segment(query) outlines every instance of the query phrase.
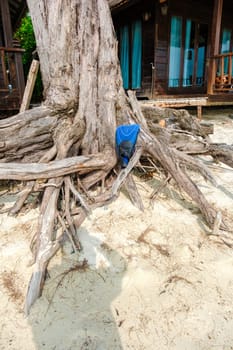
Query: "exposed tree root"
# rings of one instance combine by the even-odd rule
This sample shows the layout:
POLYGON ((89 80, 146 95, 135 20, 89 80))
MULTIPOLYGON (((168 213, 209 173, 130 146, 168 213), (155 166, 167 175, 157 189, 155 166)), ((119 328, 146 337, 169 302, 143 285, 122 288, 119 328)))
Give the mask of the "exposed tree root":
MULTIPOLYGON (((167 173, 171 175, 178 185, 180 189, 187 193, 190 197, 198 206, 204 216, 208 224, 211 228, 213 226, 216 214, 216 210, 209 204, 205 197, 196 185, 187 174, 184 170, 181 169, 179 162, 176 162, 176 158, 172 149, 167 147, 167 145, 161 143, 151 135, 141 132, 141 138, 144 144, 146 151, 155 159, 157 159, 167 173)), ((225 221, 223 220, 221 225, 221 229, 226 230, 230 229, 225 221)))
MULTIPOLYGON (((74 118, 63 119, 53 115, 50 109, 44 108, 16 116, 9 120, 0 122, 0 128, 4 129, 6 140, 12 126, 17 134, 20 129, 25 127, 30 119, 30 126, 36 121, 41 120, 40 125, 44 124, 44 117, 46 128, 50 125, 46 137, 50 140, 39 147, 36 157, 38 161, 28 163, 28 153, 23 151, 26 143, 21 143, 23 159, 23 163, 19 163, 19 158, 10 155, 16 144, 10 148, 5 141, 0 152, 1 161, 0 166, 0 180, 17 180, 26 181, 25 187, 21 192, 14 206, 10 211, 11 216, 17 214, 22 208, 30 193, 43 191, 43 197, 40 209, 37 232, 32 241, 34 270, 29 285, 25 305, 25 313, 28 314, 32 305, 41 294, 43 288, 46 270, 50 260, 62 245, 66 236, 68 237, 74 250, 78 252, 81 248, 76 231, 88 214, 95 208, 110 202, 116 198, 122 185, 125 186, 133 203, 141 210, 143 210, 143 204, 134 181, 130 173, 133 168, 138 165, 140 158, 149 159, 151 168, 156 168, 166 175, 166 179, 158 190, 153 193, 153 200, 160 189, 161 191, 172 177, 181 190, 185 192, 199 207, 208 225, 213 229, 212 234, 218 237, 226 244, 231 246, 233 241, 231 234, 231 223, 213 207, 209 203, 185 170, 191 168, 199 173, 207 180, 216 185, 215 181, 209 170, 202 162, 190 155, 199 154, 212 154, 215 159, 219 158, 232 167, 232 147, 213 145, 209 144, 205 137, 200 136, 201 132, 193 120, 188 132, 184 131, 184 121, 183 130, 165 129, 152 123, 148 126, 132 93, 130 93, 129 102, 136 115, 129 113, 130 122, 140 122, 141 129, 136 150, 127 167, 119 171, 115 151, 109 144, 104 150, 95 154, 89 154, 83 155, 79 152, 81 140, 85 129, 82 123, 77 124, 74 118), (184 151, 180 136, 175 143, 174 134, 185 135, 185 141, 190 140, 184 151), (197 146, 193 148, 191 140, 195 140, 197 146), (190 133, 193 127, 197 135, 190 133), (227 232, 220 233, 221 229, 227 232), (44 146, 45 151, 41 152, 44 146), (51 118, 55 118, 52 122, 51 118), (221 220, 217 219, 221 216, 221 220)), ((27 131, 28 139, 35 137, 34 127, 30 137, 28 129, 27 131)), ((44 129, 38 128, 38 136, 34 140, 38 141, 39 133, 44 129)), ((185 115, 185 122, 188 123, 187 115, 185 115)))
MULTIPOLYGON (((26 314, 40 295, 43 287, 46 269, 50 260, 63 243, 65 235, 69 238, 74 249, 80 248, 76 231, 90 211, 115 199, 121 187, 125 186, 133 203, 143 210, 143 204, 130 172, 140 158, 149 159, 151 168, 156 168, 167 177, 171 177, 184 192, 197 204, 209 226, 213 228, 216 222, 217 210, 210 205, 205 197, 186 172, 187 167, 197 171, 214 184, 214 180, 207 168, 192 156, 200 154, 209 154, 232 166, 233 152, 231 147, 211 145, 206 132, 195 118, 190 117, 187 111, 180 111, 159 109, 158 113, 165 121, 166 128, 159 127, 152 113, 145 119, 133 92, 124 93, 117 50, 117 44, 108 3, 104 0, 93 1, 89 0, 71 0, 65 5, 60 1, 27 0, 36 38, 44 89, 44 105, 17 115, 5 120, 0 120, 0 180, 12 180, 25 181, 26 185, 11 211, 12 216, 19 212, 30 194, 37 191, 43 195, 41 204, 37 231, 31 242, 34 256, 34 270, 28 289, 25 305, 26 314), (139 148, 126 169, 119 172, 115 151, 115 129, 118 124, 140 123, 141 129, 137 144, 139 148)), ((231 237, 228 231, 232 226, 223 215, 217 231, 226 230, 220 238, 230 244, 231 237)))

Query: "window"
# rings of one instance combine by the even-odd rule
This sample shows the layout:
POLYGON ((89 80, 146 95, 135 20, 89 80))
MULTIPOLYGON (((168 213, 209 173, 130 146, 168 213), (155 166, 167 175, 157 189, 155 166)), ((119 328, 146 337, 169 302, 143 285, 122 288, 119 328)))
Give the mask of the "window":
POLYGON ((207 25, 195 22, 190 19, 184 20, 182 17, 174 16, 171 19, 170 46, 169 69, 169 87, 189 87, 196 86, 200 87, 204 85, 205 65, 205 61, 207 41, 207 25))

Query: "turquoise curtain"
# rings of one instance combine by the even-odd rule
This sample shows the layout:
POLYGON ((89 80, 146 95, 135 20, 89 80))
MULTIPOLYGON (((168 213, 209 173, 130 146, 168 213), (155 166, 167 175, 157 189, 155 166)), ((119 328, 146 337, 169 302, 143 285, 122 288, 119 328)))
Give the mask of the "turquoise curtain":
MULTIPOLYGON (((231 33, 231 31, 227 29, 223 29, 222 41, 221 46, 221 53, 226 53, 230 52, 231 33)), ((228 65, 229 59, 226 57, 224 60, 224 74, 227 74, 228 72, 228 65)))
POLYGON ((128 89, 129 87, 129 30, 127 25, 125 25, 121 27, 120 32, 120 62, 122 75, 123 81, 123 85, 124 89, 128 89))
POLYGON ((192 46, 191 48, 191 32, 192 24, 191 20, 187 20, 186 23, 186 31, 185 40, 184 57, 184 61, 183 80, 183 86, 191 86, 192 84, 193 69, 194 61, 194 51, 192 46))
POLYGON ((141 87, 141 77, 142 57, 142 25, 140 20, 139 20, 132 22, 132 89, 136 89, 141 87))
POLYGON ((197 74, 196 81, 196 85, 198 85, 202 86, 204 81, 205 65, 206 48, 205 46, 202 46, 198 47, 197 67, 197 74))
POLYGON ((183 18, 174 16, 171 20, 170 44, 170 48, 169 67, 169 87, 179 87, 180 83, 180 62, 181 54, 182 32, 182 19, 183 18))

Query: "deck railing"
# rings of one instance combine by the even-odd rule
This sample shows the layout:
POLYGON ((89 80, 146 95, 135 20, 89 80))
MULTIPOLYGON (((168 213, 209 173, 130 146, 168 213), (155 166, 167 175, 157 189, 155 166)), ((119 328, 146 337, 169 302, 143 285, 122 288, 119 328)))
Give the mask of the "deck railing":
POLYGON ((23 69, 22 62, 22 55, 24 50, 18 47, 0 47, 0 110, 4 110, 19 109, 23 96, 25 86, 23 69))
POLYGON ((215 92, 228 92, 233 91, 233 52, 232 52, 221 54, 214 56, 215 64, 215 72, 216 70, 214 89, 215 92))
POLYGON ((12 91, 13 89, 17 89, 21 86, 20 82, 21 76, 19 76, 19 72, 18 65, 19 61, 21 61, 21 56, 24 51, 23 49, 19 48, 12 48, 0 47, 0 91, 12 91))

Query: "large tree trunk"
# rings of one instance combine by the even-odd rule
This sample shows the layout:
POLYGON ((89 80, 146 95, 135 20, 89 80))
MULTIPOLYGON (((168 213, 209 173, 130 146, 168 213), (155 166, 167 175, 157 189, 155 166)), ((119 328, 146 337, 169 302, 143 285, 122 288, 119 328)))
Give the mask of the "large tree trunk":
POLYGON ((107 143, 113 146, 116 123, 116 109, 120 96, 123 92, 117 53, 117 43, 115 39, 109 7, 106 0, 92 1, 80 1, 70 0, 65 2, 61 0, 50 2, 29 0, 28 3, 34 26, 41 66, 41 70, 44 87, 45 104, 56 111, 64 111, 76 121, 83 120, 86 126, 85 134, 81 143, 82 153, 95 153, 103 150, 107 143))
MULTIPOLYGON (((65 2, 61 0, 49 2, 44 0, 37 1, 27 0, 32 19, 35 32, 44 88, 45 105, 54 115, 58 122, 52 133, 53 143, 56 148, 56 155, 53 159, 60 160, 70 156, 94 154, 104 152, 107 148, 114 149, 116 118, 117 111, 122 112, 120 100, 124 98, 117 52, 117 43, 115 39, 109 7, 106 0, 95 1, 91 0, 69 0, 65 2)), ((35 258, 35 269, 29 286, 25 310, 28 311, 35 300, 40 295, 43 283, 45 270, 49 260, 59 246, 59 239, 53 240, 54 224, 58 220, 57 203, 61 186, 63 182, 62 178, 54 178, 49 180, 58 187, 48 187, 44 193, 38 230, 37 246, 35 258)), ((96 162, 95 173, 90 175, 95 183, 104 178, 114 166, 116 162, 115 154, 105 153, 104 164, 96 162)), ((75 242, 75 231, 73 222, 66 203, 66 209, 65 224, 63 214, 63 222, 64 226, 68 224, 72 238, 75 242)), ((66 185, 67 197, 68 199, 70 190, 66 185)))
MULTIPOLYGON (((27 180, 27 184, 10 213, 15 214, 19 211, 31 191, 44 190, 40 211, 37 233, 31 243, 34 254, 34 270, 29 284, 24 311, 28 313, 35 300, 40 296, 43 287, 46 269, 49 261, 59 248, 63 241, 63 236, 67 234, 75 250, 80 248, 76 233, 76 229, 83 221, 90 210, 115 198, 122 183, 127 187, 130 197, 139 208, 144 209, 132 177, 127 176, 142 154, 159 162, 166 174, 169 173, 183 190, 197 203, 209 225, 214 226, 217 212, 208 202, 183 169, 182 165, 197 169, 209 180, 213 180, 207 169, 202 167, 199 162, 175 149, 174 140, 169 131, 165 131, 152 123, 148 127, 132 92, 127 97, 123 89, 117 52, 117 45, 108 4, 106 0, 58 0, 54 1, 40 0, 27 0, 35 32, 44 88, 44 102, 42 106, 0 122, 1 139, 0 146, 0 179, 27 180), (138 143, 139 147, 126 170, 121 171, 117 179, 112 171, 117 162, 115 151, 115 131, 117 124, 138 122, 142 126, 138 143), (89 193, 89 189, 101 183, 102 191, 96 198, 89 193), (63 233, 58 237, 55 230, 59 224, 63 233), (75 199, 77 205, 75 209, 70 205, 71 199, 75 199), (38 183, 35 179, 42 179, 44 183, 38 183)), ((219 226, 225 230, 229 227, 227 221, 223 219, 219 226)), ((201 133, 197 122, 192 121, 195 130, 201 133)), ((207 147, 206 152, 212 149, 207 147)))

